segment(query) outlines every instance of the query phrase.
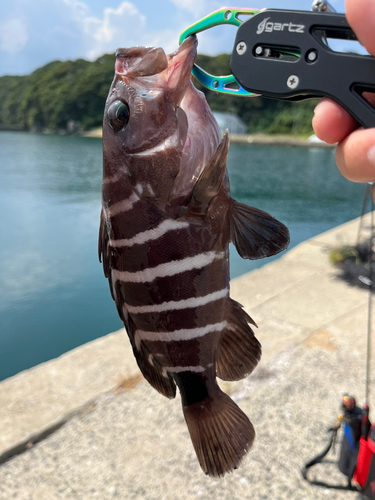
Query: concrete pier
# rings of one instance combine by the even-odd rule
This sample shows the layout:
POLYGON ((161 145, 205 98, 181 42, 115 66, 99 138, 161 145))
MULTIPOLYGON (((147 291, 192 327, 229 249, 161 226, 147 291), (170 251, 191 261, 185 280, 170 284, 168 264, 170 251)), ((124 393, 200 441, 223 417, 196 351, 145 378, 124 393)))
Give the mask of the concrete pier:
MULTIPOLYGON (((257 437, 253 448, 238 470, 222 479, 214 479, 204 476, 196 460, 180 407, 180 398, 170 401, 157 394, 143 379, 134 360, 126 334, 122 329, 15 376, 0 383, 0 499, 34 500, 110 498, 168 500, 201 498, 227 500, 263 499, 272 500, 359 499, 357 492, 311 486, 301 478, 300 467, 323 448, 328 438, 326 430, 334 421, 339 410, 340 392, 352 392, 360 405, 364 394, 368 294, 366 290, 351 286, 338 278, 338 270, 329 263, 328 252, 333 246, 355 243, 359 223, 357 219, 302 243, 278 259, 231 282, 231 296, 242 304, 258 325, 256 334, 263 346, 263 356, 259 367, 245 380, 234 383, 222 382, 222 386, 247 414, 255 426, 257 437)), ((329 456, 330 463, 317 466, 311 474, 320 480, 344 486, 346 481, 334 463, 337 457, 329 456)), ((372 388, 374 382, 375 340, 372 344, 372 388)), ((370 393, 370 407, 375 405, 375 394, 370 393)), ((368 216, 363 226, 369 228, 368 216)))

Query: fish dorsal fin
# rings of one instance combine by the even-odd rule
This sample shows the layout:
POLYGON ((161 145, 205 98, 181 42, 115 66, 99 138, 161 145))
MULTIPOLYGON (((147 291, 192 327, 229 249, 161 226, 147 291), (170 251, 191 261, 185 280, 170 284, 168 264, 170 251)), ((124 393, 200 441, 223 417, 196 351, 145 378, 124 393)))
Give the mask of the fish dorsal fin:
POLYGON ((289 241, 289 232, 286 226, 280 222, 268 213, 232 200, 230 211, 230 228, 231 240, 240 256, 246 259, 257 259, 271 256, 276 254, 287 248, 289 241))
POLYGON ((226 169, 226 164, 229 145, 229 139, 228 132, 227 130, 223 138, 209 162, 203 169, 198 178, 193 190, 191 200, 189 204, 189 210, 192 212, 201 214, 205 213, 209 203, 218 193, 222 185, 226 169))

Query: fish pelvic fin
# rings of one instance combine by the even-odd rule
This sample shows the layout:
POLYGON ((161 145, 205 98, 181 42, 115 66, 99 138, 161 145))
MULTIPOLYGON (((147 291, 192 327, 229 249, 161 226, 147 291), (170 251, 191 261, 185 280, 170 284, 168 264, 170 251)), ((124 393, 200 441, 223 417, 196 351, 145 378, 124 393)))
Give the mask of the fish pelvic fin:
POLYGON ((105 216, 102 208, 100 218, 100 225, 98 243, 98 253, 99 261, 103 263, 104 274, 108 279, 109 273, 109 241, 107 232, 105 216))
POLYGON ((136 343, 134 335, 136 328, 130 316, 126 319, 124 319, 124 324, 128 334, 136 361, 141 372, 149 384, 162 395, 170 399, 175 398, 176 392, 176 385, 170 375, 164 373, 161 366, 143 342, 136 343))
POLYGON ((168 374, 164 375, 162 369, 155 359, 146 347, 142 341, 139 350, 135 347, 133 347, 133 352, 140 370, 145 378, 151 386, 164 396, 170 399, 175 398, 176 392, 176 387, 174 381, 168 374))
POLYGON ((203 214, 205 213, 210 202, 218 193, 222 186, 226 170, 226 165, 229 146, 229 140, 228 129, 222 139, 215 152, 212 156, 208 164, 204 167, 199 176, 194 187, 189 205, 189 211, 198 214, 203 214))
POLYGON ((261 357, 261 345, 256 338, 252 329, 249 324, 257 326, 250 316, 243 310, 241 304, 229 298, 229 303, 228 326, 222 334, 216 357, 216 372, 218 377, 223 380, 230 381, 240 380, 244 378, 252 372, 258 363, 261 357))
POLYGON ((111 268, 111 261, 109 241, 106 220, 103 209, 102 208, 100 219, 100 224, 98 246, 98 252, 99 260, 103 265, 104 276, 108 279, 110 291, 112 298, 116 303, 116 306, 119 312, 120 317, 122 317, 121 309, 121 305, 117 303, 113 285, 112 281, 111 268))
POLYGON ((253 444, 255 433, 253 425, 245 414, 227 394, 223 393, 217 385, 215 393, 202 401, 188 406, 183 406, 184 415, 193 445, 200 465, 204 473, 213 477, 220 477, 236 469, 253 444))
POLYGON ((271 256, 283 251, 288 245, 290 240, 288 228, 268 213, 260 210, 232 200, 230 210, 230 230, 231 240, 240 256, 245 259, 251 259, 253 260, 271 256))
POLYGON ((112 297, 115 302, 118 313, 123 322, 132 346, 133 353, 136 359, 139 368, 145 378, 153 388, 163 395, 170 399, 174 398, 176 394, 176 385, 170 375, 164 373, 162 368, 145 344, 141 340, 138 345, 135 340, 135 335, 136 327, 132 319, 129 315, 124 313, 119 283, 114 285, 112 281, 109 240, 104 213, 102 209, 101 216, 99 234, 99 242, 98 246, 99 260, 103 262, 104 275, 109 279, 109 285, 112 297))

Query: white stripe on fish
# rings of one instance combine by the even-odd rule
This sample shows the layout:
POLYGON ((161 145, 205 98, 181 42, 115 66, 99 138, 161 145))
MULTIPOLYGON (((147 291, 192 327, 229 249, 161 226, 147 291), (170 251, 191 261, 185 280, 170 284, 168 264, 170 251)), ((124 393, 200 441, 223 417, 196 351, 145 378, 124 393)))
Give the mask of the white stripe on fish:
POLYGON ((139 198, 134 192, 130 197, 126 199, 109 206, 104 209, 106 213, 107 217, 112 217, 121 213, 123 213, 129 211, 133 208, 134 203, 138 201, 140 199, 139 198))
POLYGON ((128 304, 124 304, 124 306, 129 313, 133 314, 156 313, 167 311, 184 309, 203 306, 207 304, 228 296, 230 290, 226 288, 219 291, 217 291, 201 297, 194 297, 187 299, 179 301, 174 301, 164 302, 160 304, 156 304, 141 306, 132 306, 128 304))
POLYGON ((180 131, 178 127, 177 127, 176 131, 171 135, 161 142, 155 146, 149 149, 135 153, 128 153, 128 156, 150 156, 156 153, 164 151, 167 149, 177 148, 179 143, 180 137, 180 131))
POLYGON ((165 234, 170 231, 177 230, 185 228, 189 226, 188 222, 179 221, 171 219, 167 219, 160 223, 157 227, 138 233, 134 237, 127 239, 110 240, 110 245, 115 248, 116 247, 130 247, 136 244, 143 244, 149 241, 158 239, 165 234))
POLYGON ((213 363, 211 363, 206 366, 182 366, 166 367, 162 369, 166 371, 173 373, 178 373, 188 371, 198 373, 202 372, 209 368, 213 366, 213 363))
POLYGON ((171 373, 176 373, 185 372, 187 371, 197 373, 201 373, 205 371, 213 366, 213 363, 211 363, 206 366, 185 366, 163 367, 162 369, 162 373, 164 377, 168 377, 168 372, 171 373))
POLYGON ((151 341, 161 341, 165 342, 178 341, 186 341, 202 337, 209 333, 216 332, 220 332, 229 326, 227 321, 223 321, 215 324, 210 324, 203 327, 190 329, 182 329, 169 332, 154 332, 150 331, 136 330, 135 335, 135 341, 138 349, 140 345, 140 341, 144 340, 151 341))
POLYGON ((195 269, 200 269, 210 264, 216 260, 221 259, 225 257, 225 252, 218 252, 212 251, 210 252, 202 253, 195 256, 179 260, 172 261, 150 268, 135 272, 121 271, 113 269, 112 272, 112 278, 113 282, 117 281, 137 283, 144 283, 151 282, 157 278, 161 278, 178 274, 195 269))
POLYGON ((109 184, 118 182, 122 177, 123 179, 123 172, 118 172, 111 176, 109 176, 103 177, 103 179, 102 183, 105 184, 109 184))

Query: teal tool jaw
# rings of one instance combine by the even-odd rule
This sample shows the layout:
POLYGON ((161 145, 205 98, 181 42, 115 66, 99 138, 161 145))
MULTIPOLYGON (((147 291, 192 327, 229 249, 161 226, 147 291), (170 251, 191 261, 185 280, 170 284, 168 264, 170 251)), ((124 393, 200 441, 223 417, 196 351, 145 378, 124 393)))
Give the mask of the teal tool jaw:
POLYGON ((238 27, 243 23, 239 18, 240 15, 254 15, 261 11, 258 9, 246 9, 223 7, 198 21, 186 29, 181 33, 179 41, 180 45, 188 36, 204 31, 213 27, 225 24, 230 24, 238 27))
MULTIPOLYGON (((179 43, 181 44, 188 36, 199 33, 216 26, 228 24, 238 27, 244 22, 239 18, 240 15, 249 16, 253 16, 261 11, 258 9, 253 9, 229 8, 223 7, 190 26, 180 35, 179 43)), ((247 97, 259 95, 247 91, 242 88, 233 75, 221 76, 212 75, 195 64, 192 70, 193 76, 205 87, 213 91, 228 94, 247 97)))
POLYGON ((192 69, 192 73, 193 75, 199 83, 208 89, 213 91, 222 93, 248 97, 257 95, 259 94, 254 94, 247 91, 242 88, 233 75, 221 76, 215 76, 208 73, 204 70, 195 64, 192 69), (235 88, 228 86, 232 84, 235 88))

